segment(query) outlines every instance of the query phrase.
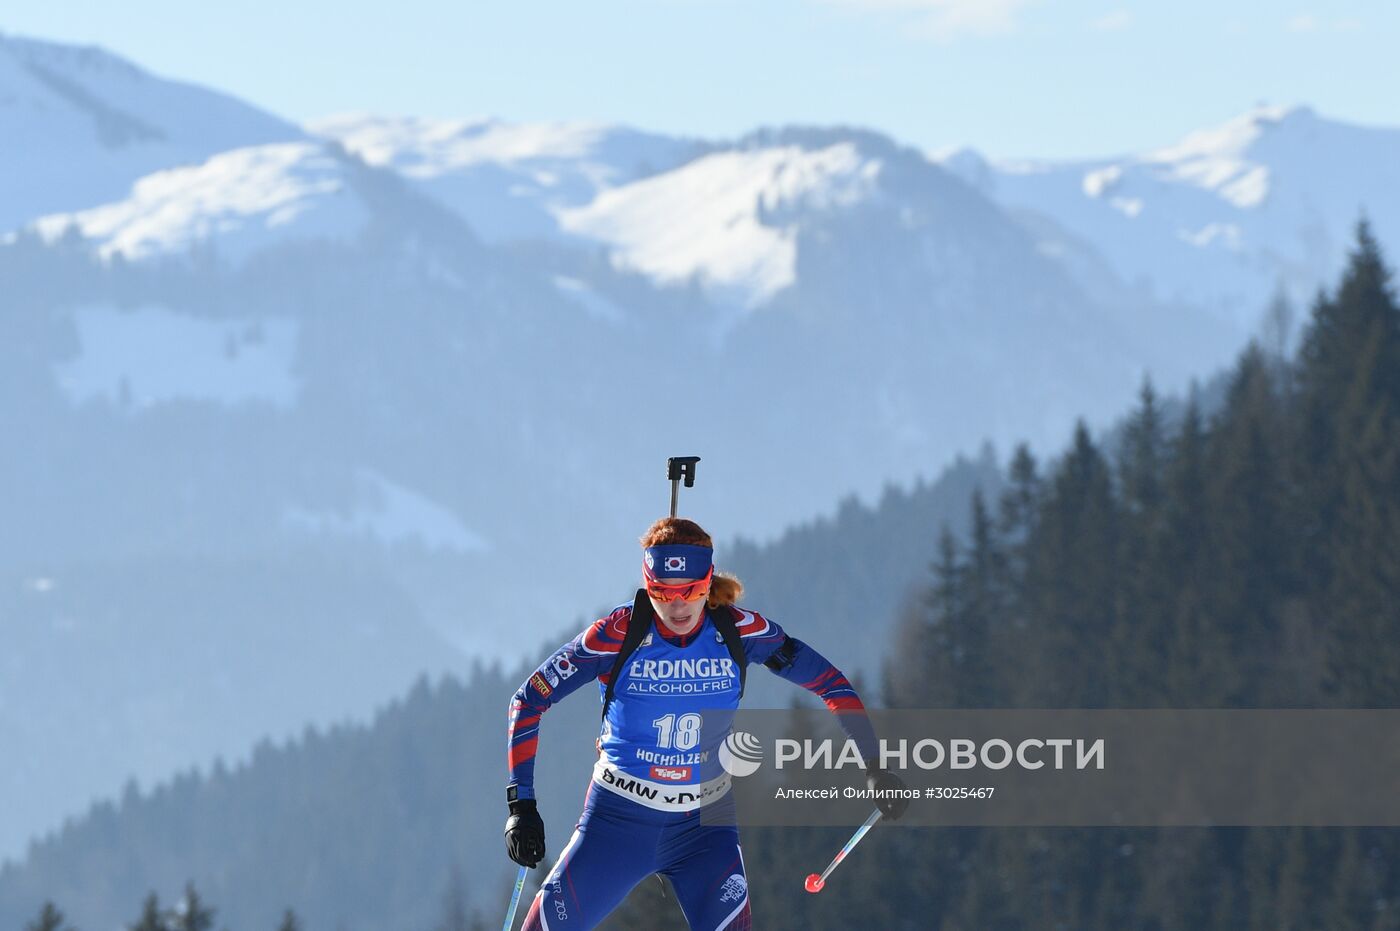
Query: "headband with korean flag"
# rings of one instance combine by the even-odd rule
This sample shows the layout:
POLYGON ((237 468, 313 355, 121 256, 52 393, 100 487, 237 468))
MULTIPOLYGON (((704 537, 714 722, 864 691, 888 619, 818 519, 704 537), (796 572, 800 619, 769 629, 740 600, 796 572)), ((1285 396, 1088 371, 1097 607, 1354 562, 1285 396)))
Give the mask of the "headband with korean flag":
POLYGON ((713 550, 709 547, 678 544, 645 547, 643 564, 646 577, 657 582, 673 579, 699 579, 704 577, 712 568, 713 550))

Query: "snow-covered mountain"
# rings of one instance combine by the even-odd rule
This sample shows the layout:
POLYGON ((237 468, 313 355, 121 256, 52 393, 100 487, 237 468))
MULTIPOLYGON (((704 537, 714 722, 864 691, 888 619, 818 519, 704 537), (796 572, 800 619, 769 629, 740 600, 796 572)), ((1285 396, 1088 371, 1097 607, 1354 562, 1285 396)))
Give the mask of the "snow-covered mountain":
POLYGON ((1070 162, 991 161, 966 148, 937 153, 934 158, 1004 206, 1048 220, 1069 236, 1047 232, 1044 249, 1066 251, 1088 245, 1126 282, 1147 288, 1157 299, 1193 303, 1252 324, 1271 293, 1280 288, 1302 302, 1340 270, 1359 218, 1367 215, 1382 242, 1400 242, 1400 129, 1361 127, 1330 120, 1305 107, 1259 107, 1216 127, 1196 131, 1177 143, 1130 156, 1070 162))
POLYGON ((80 48, 0 34, 0 171, 0 233, 46 214, 82 210, 125 198, 133 181, 160 169, 200 163, 215 154, 239 147, 305 139, 300 128, 219 92, 159 78, 99 48, 80 48))
POLYGON ((355 113, 311 122, 307 127, 314 134, 337 141, 371 165, 392 169, 420 185, 427 194, 457 212, 482 238, 493 242, 552 235, 558 232, 556 210, 590 204, 599 193, 620 184, 671 169, 707 147, 700 143, 596 123, 513 123, 497 120, 437 120, 421 118, 390 118, 355 113))
POLYGON ((803 215, 832 209, 852 207, 879 196, 880 159, 865 156, 852 141, 838 141, 815 150, 792 145, 726 149, 702 156, 676 169, 600 192, 589 204, 556 211, 560 226, 568 232, 609 246, 616 266, 641 273, 662 287, 696 282, 717 302, 753 309, 796 281, 798 228, 803 215))
POLYGON ((364 231, 371 211, 352 185, 354 168, 341 153, 321 143, 308 141, 269 144, 223 151, 198 165, 166 169, 136 180, 127 199, 79 211, 43 216, 33 224, 44 240, 53 241, 73 231, 95 245, 97 254, 107 260, 118 254, 131 262, 207 249, 236 265, 252 255, 294 241, 317 240, 351 241, 364 231))

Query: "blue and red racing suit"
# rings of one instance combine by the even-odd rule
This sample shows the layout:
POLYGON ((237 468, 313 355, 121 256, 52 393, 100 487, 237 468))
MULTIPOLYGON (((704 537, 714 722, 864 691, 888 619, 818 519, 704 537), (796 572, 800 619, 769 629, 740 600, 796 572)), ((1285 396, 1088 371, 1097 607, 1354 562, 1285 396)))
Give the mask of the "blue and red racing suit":
MULTIPOLYGON (((619 673, 599 738, 599 754, 583 812, 573 834, 529 909, 525 930, 592 928, 620 903, 631 888, 654 872, 668 876, 694 931, 743 931, 750 927, 747 886, 736 825, 712 816, 718 811, 732 811, 728 776, 719 765, 717 749, 727 733, 703 733, 701 711, 738 709, 741 681, 730 652, 707 610, 703 623, 686 636, 670 634, 657 621, 619 673), (708 805, 707 814, 703 824, 698 811, 708 805)), ((629 602, 596 621, 537 668, 514 695, 509 708, 508 766, 518 798, 534 798, 533 771, 541 717, 551 706, 589 681, 598 681, 600 698, 604 696, 633 611, 629 602)), ((769 669, 821 697, 866 760, 876 756, 875 736, 861 700, 845 676, 823 656, 756 612, 735 608, 736 625, 748 665, 763 665, 782 652, 769 669)))

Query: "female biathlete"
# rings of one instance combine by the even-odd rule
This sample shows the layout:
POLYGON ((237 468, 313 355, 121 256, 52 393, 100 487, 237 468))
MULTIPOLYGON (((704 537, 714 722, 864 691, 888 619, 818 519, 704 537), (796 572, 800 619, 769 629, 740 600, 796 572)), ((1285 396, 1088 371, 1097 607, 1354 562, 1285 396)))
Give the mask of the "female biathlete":
MULTIPOLYGON (((541 715, 588 681, 599 680, 604 707, 599 756, 575 831, 532 902, 523 927, 527 931, 594 928, 642 880, 656 872, 669 878, 692 931, 747 931, 751 926, 747 884, 727 774, 719 766, 717 749, 725 733, 701 734, 701 709, 737 709, 742 687, 740 663, 759 664, 821 697, 868 762, 868 782, 873 790, 902 789, 900 778, 878 767, 876 741, 862 702, 844 675, 821 655, 758 613, 734 606, 743 590, 737 578, 713 571, 713 541, 698 524, 674 516, 657 521, 642 538, 646 602, 622 605, 591 625, 542 664, 513 695, 509 711, 506 845, 511 860, 533 869, 545 856, 545 832, 534 798, 533 771, 541 715), (627 636, 634 612, 647 627, 627 636), (623 649, 633 649, 617 667, 623 649)), ((897 817, 908 802, 875 795, 886 817, 897 817)))

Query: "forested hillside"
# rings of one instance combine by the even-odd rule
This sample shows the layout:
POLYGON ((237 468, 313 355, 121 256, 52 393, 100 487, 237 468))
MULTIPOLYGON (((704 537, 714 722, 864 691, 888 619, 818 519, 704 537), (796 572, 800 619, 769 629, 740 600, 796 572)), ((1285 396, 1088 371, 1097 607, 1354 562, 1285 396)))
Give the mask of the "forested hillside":
MULTIPOLYGON (((508 698, 529 670, 478 663, 465 677, 422 682, 368 725, 305 730, 299 738, 279 745, 264 740, 244 763, 188 773, 144 792, 135 786, 33 846, 25 861, 0 870, 0 928, 34 919, 46 899, 55 899, 79 928, 99 928, 134 919, 148 889, 173 902, 191 879, 231 929, 274 927, 289 906, 308 928, 426 928, 454 913, 464 917, 491 891, 508 884, 511 866, 502 854, 505 710, 508 698)), ((998 487, 999 471, 989 455, 975 461, 959 460, 939 477, 906 490, 891 488, 874 507, 849 500, 832 516, 794 529, 768 546, 742 542, 726 547, 720 560, 741 574, 755 603, 827 653, 868 669, 858 683, 872 696, 877 690, 882 641, 894 629, 897 608, 920 583, 937 526, 962 523, 966 498, 976 486, 998 487)), ((537 782, 552 852, 561 849, 578 814, 598 726, 596 693, 586 690, 552 711, 543 726, 537 782)), ((766 671, 750 678, 749 706, 814 700, 766 671)), ((585 625, 588 612, 612 605, 578 605, 578 620, 558 630, 553 640, 521 646, 538 658, 585 625)), ((634 579, 618 578, 617 601, 629 596, 634 579)))
MULTIPOLYGON (((1295 360, 1252 347, 1237 361, 1223 408, 1209 418, 1193 407, 1176 430, 1164 430, 1157 400, 1145 391, 1118 448, 1103 449, 1081 428, 1063 458, 1044 465, 1018 457, 1003 495, 971 501, 972 532, 965 546, 945 535, 925 597, 903 620, 887 666, 885 699, 895 707, 1288 707, 1391 708, 1400 704, 1400 316, 1381 256, 1363 225, 1352 262, 1336 292, 1318 297, 1295 360)), ((838 849, 841 832, 752 831, 745 842, 758 923, 767 928, 1118 929, 1375 929, 1400 927, 1400 834, 1392 829, 1107 829, 887 830, 865 845, 814 909, 799 882, 821 857, 795 857, 795 851, 838 849)))

